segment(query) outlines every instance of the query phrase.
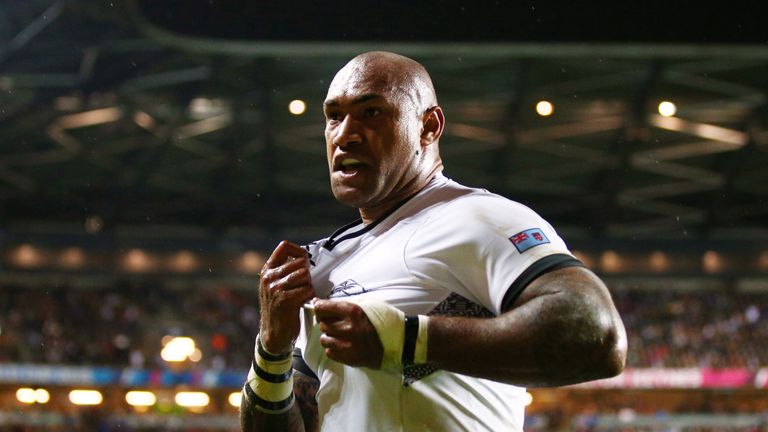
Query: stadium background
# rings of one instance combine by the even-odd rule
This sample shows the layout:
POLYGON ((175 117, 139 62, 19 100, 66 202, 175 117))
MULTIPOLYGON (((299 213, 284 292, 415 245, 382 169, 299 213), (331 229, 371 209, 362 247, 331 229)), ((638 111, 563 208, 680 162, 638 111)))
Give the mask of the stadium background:
POLYGON ((432 74, 449 122, 441 144, 447 175, 470 185, 484 187, 534 207, 557 227, 575 252, 606 280, 629 331, 628 371, 616 379, 560 389, 532 389, 526 431, 751 431, 768 429, 768 144, 766 103, 768 48, 757 8, 641 7, 631 3, 595 6, 463 2, 375 3, 317 2, 8 0, 0 8, 0 431, 237 430, 237 411, 228 398, 242 384, 258 323, 257 274, 265 256, 281 238, 302 242, 322 237, 355 217, 355 211, 337 204, 328 191, 320 106, 329 80, 346 59, 365 49, 391 49, 421 60, 432 74), (550 102, 553 113, 536 112, 550 102))

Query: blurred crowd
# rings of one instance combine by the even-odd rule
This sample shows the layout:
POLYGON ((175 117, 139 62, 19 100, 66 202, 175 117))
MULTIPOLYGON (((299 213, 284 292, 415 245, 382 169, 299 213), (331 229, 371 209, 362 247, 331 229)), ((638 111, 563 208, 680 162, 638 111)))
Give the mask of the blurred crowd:
POLYGON ((627 362, 630 367, 699 368, 743 368, 754 369, 768 365, 768 344, 758 342, 768 340, 768 293, 741 293, 733 291, 694 291, 688 292, 624 290, 612 294, 626 327, 630 349, 627 362))
MULTIPOLYGON (((78 288, 70 286, 31 287, 0 286, 0 363, 31 363, 156 368, 166 366, 160 355, 164 335, 193 337, 203 354, 199 362, 188 366, 219 370, 230 369, 246 370, 251 360, 254 338, 258 329, 258 298, 256 290, 239 290, 221 286, 193 290, 164 286, 161 282, 145 283, 122 282, 110 287, 78 288)), ((629 290, 613 291, 614 299, 627 328, 630 349, 627 366, 638 368, 652 367, 755 368, 768 365, 768 344, 755 342, 768 340, 768 294, 744 293, 733 291, 698 291, 686 292, 629 290)))
POLYGON ((197 362, 187 361, 187 366, 218 370, 233 369, 246 370, 252 358, 253 342, 258 329, 258 293, 221 287, 194 290, 169 288, 159 284, 133 284, 125 282, 113 287, 84 289, 67 286, 37 288, 4 286, 0 290, 0 363, 21 363, 83 365, 148 368, 160 368, 168 365, 160 357, 164 336, 187 336, 193 338, 203 357, 197 362))

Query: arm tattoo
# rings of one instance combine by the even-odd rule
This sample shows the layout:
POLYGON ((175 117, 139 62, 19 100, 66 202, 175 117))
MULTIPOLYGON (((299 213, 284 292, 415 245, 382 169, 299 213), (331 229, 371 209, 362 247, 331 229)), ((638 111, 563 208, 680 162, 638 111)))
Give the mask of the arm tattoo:
POLYGON ((318 419, 315 395, 319 386, 319 381, 294 370, 294 388, 295 402, 293 407, 284 414, 266 414, 256 409, 246 396, 242 398, 240 413, 241 432, 315 432, 318 428, 318 419))
POLYGON ((295 402, 299 408, 306 432, 315 432, 318 428, 318 410, 316 398, 316 394, 319 387, 319 381, 314 378, 297 371, 294 372, 294 388, 295 402))

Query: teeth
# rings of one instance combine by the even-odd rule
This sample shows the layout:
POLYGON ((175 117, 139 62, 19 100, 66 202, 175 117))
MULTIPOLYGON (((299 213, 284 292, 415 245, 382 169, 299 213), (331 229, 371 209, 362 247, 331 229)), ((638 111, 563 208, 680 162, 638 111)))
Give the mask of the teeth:
POLYGON ((341 161, 342 168, 343 167, 348 167, 352 165, 361 164, 361 163, 359 160, 351 158, 347 158, 341 161))

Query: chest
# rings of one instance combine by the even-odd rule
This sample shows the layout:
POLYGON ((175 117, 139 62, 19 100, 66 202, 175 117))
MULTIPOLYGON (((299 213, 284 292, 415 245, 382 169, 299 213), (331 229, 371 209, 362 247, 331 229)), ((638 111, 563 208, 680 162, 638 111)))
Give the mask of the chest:
POLYGON ((409 239, 415 234, 416 224, 401 224, 395 228, 376 232, 367 233, 358 237, 347 239, 336 244, 330 250, 321 246, 312 257, 314 265, 311 269, 312 281, 318 297, 342 300, 349 297, 362 296, 371 299, 386 301, 407 313, 424 313, 430 310, 449 294, 446 290, 414 276, 408 264, 406 249, 409 239))

